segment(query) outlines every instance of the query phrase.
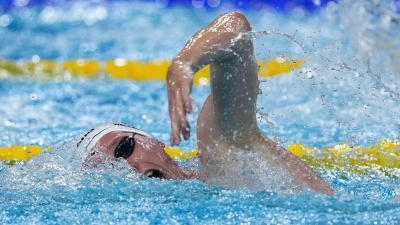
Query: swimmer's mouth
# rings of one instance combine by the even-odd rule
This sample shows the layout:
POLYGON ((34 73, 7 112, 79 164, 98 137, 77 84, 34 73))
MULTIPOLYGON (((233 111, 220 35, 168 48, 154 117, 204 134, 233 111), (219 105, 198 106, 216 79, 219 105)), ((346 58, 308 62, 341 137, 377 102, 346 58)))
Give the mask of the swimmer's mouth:
POLYGON ((162 173, 158 170, 150 170, 146 172, 145 175, 146 176, 150 178, 155 178, 164 179, 166 178, 163 173, 162 173))

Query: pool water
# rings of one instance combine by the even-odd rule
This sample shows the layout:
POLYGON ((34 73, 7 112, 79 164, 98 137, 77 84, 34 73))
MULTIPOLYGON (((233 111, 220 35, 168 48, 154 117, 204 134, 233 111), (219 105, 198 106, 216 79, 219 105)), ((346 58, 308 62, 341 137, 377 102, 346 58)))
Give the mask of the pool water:
MULTIPOLYGON (((0 146, 23 144, 53 146, 52 151, 11 167, 0 165, 0 221, 5 224, 130 224, 217 224, 221 223, 244 224, 400 224, 400 205, 393 200, 400 192, 399 169, 395 168, 383 172, 372 168, 365 174, 319 167, 314 168, 338 193, 334 198, 308 191, 294 195, 277 190, 255 190, 251 187, 231 188, 209 185, 196 180, 187 181, 150 179, 138 174, 122 161, 112 164, 106 164, 96 169, 86 170, 81 167, 82 156, 74 151, 73 146, 78 135, 101 123, 112 121, 121 121, 142 129, 167 144, 170 132, 165 83, 159 81, 139 82, 131 80, 117 80, 102 76, 93 79, 83 78, 68 80, 57 79, 44 81, 1 73, 0 88, 0 133, 0 146)), ((259 124, 263 132, 283 145, 298 142, 321 149, 346 141, 354 146, 370 146, 383 139, 398 140, 400 131, 400 108, 398 86, 400 79, 398 72, 397 15, 391 11, 389 1, 373 6, 374 2, 354 1, 343 1, 338 4, 331 4, 321 13, 300 18, 266 11, 244 12, 255 30, 273 31, 270 36, 255 35, 256 57, 263 59, 282 57, 307 59, 301 68, 284 75, 261 79, 258 112, 259 124)), ((125 58, 142 61, 157 58, 171 59, 194 32, 208 23, 223 11, 180 8, 160 9, 149 3, 121 3, 90 5, 78 2, 67 5, 16 9, 7 13, 7 18, 12 18, 12 23, 0 28, 0 44, 0 51, 1 57, 14 60, 48 59, 61 61, 76 58, 90 58, 98 60, 125 58)), ((195 111, 189 118, 194 134, 197 115, 210 90, 208 86, 194 86, 192 95, 195 111)), ((195 134, 180 146, 190 151, 196 144, 195 134)), ((180 163, 185 166, 196 165, 196 159, 180 163)))

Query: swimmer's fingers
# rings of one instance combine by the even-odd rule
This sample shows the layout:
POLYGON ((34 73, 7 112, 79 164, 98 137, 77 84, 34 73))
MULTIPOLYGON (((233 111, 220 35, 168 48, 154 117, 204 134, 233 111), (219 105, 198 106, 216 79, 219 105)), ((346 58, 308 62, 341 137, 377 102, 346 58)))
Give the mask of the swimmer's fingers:
POLYGON ((184 140, 188 140, 190 136, 190 126, 187 120, 186 114, 186 110, 184 106, 185 104, 182 94, 181 97, 180 101, 177 101, 176 105, 177 110, 176 113, 179 119, 179 124, 180 132, 182 133, 184 140))
POLYGON ((191 91, 193 83, 193 75, 188 75, 188 76, 184 78, 181 82, 182 98, 183 104, 185 111, 185 113, 189 113, 189 115, 192 111, 192 104, 190 96, 191 91))
POLYGON ((171 130, 172 130, 170 138, 170 142, 171 146, 179 145, 181 141, 180 135, 179 122, 175 122, 173 121, 173 117, 171 117, 171 130))
POLYGON ((168 82, 168 99, 169 107, 168 105, 171 124, 171 135, 170 139, 171 145, 179 145, 181 141, 180 136, 180 130, 179 119, 177 111, 178 109, 176 105, 177 99, 176 100, 177 96, 176 93, 172 87, 173 87, 173 85, 169 85, 170 81, 166 81, 168 82))
POLYGON ((178 100, 176 104, 179 110, 177 111, 179 119, 179 122, 182 134, 184 139, 187 140, 190 138, 190 126, 187 120, 187 114, 192 112, 192 105, 190 95, 193 83, 193 73, 191 69, 185 68, 184 68, 182 76, 178 77, 180 78, 180 83, 179 87, 178 92, 180 92, 180 98, 179 95, 176 99, 178 100))
POLYGON ((171 121, 171 127, 172 131, 170 141, 171 139, 171 145, 175 145, 180 144, 181 140, 180 134, 182 133, 183 137, 186 141, 190 136, 190 126, 186 118, 186 114, 192 112, 192 106, 190 96, 192 86, 193 78, 193 73, 191 69, 187 65, 182 62, 178 61, 173 61, 168 71, 167 78, 168 93, 169 105, 169 110, 171 121))
POLYGON ((181 141, 180 132, 183 136, 185 140, 189 139, 190 135, 190 126, 186 118, 186 114, 183 105, 183 101, 182 101, 180 92, 179 90, 175 93, 170 93, 169 96, 174 95, 176 96, 170 98, 169 103, 169 110, 171 122, 171 129, 172 131, 170 141, 172 146, 173 145, 179 145, 181 141))

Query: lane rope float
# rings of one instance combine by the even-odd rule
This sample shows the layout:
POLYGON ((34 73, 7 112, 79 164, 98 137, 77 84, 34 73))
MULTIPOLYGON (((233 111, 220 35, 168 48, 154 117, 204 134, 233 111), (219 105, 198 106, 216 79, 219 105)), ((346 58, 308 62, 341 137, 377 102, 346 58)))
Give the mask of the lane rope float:
MULTIPOLYGON (((376 144, 368 147, 358 146, 352 146, 348 143, 340 143, 332 147, 319 149, 314 147, 310 147, 300 143, 295 143, 289 144, 287 149, 306 163, 313 168, 325 168, 339 171, 342 170, 357 173, 367 173, 372 169, 379 170, 384 172, 388 169, 400 169, 400 140, 383 139, 376 144)), ((0 147, 0 160, 7 165, 13 165, 15 162, 27 160, 32 157, 43 153, 49 151, 51 147, 47 147, 44 152, 41 146, 29 145, 15 145, 17 146, 0 147)), ((192 150, 182 150, 178 148, 166 146, 165 151, 175 160, 189 160, 197 155, 198 151, 197 147, 192 150)))
MULTIPOLYGON (((137 81, 158 80, 165 81, 170 62, 166 60, 157 60, 145 62, 128 60, 129 59, 117 58, 112 60, 107 60, 103 62, 89 59, 84 59, 68 60, 63 62, 59 62, 52 60, 41 60, 37 62, 25 61, 18 61, 0 60, 0 77, 15 76, 26 76, 39 79, 50 79, 54 78, 69 79, 76 77, 83 77, 92 78, 106 74, 111 77, 117 79, 132 79, 137 81)), ((278 57, 274 59, 266 60, 256 60, 260 67, 259 76, 264 77, 270 77, 286 73, 299 68, 303 61, 302 59, 292 60, 278 57)), ((194 79, 194 84, 199 85, 208 85, 210 77, 208 65, 195 74, 194 79)))
POLYGON ((387 173, 389 169, 400 169, 400 141, 398 140, 383 139, 376 144, 368 147, 358 146, 353 146, 346 142, 337 144, 332 147, 319 149, 307 146, 301 143, 293 143, 288 146, 288 150, 301 159, 308 165, 313 168, 324 168, 339 171, 345 171, 357 173, 368 173, 372 169, 387 173))

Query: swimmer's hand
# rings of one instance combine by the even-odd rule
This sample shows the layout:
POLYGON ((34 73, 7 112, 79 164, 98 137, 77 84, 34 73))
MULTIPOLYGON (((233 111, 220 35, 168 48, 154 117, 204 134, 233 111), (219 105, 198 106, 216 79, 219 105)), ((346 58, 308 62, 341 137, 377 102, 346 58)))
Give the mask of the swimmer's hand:
POLYGON ((175 58, 172 62, 168 70, 167 77, 168 98, 169 108, 169 113, 171 121, 171 127, 172 131, 171 135, 170 140, 171 145, 179 145, 181 141, 181 137, 180 134, 182 133, 184 139, 188 140, 190 136, 190 126, 187 120, 186 114, 191 113, 192 107, 190 96, 193 84, 193 71, 188 63, 175 58))

